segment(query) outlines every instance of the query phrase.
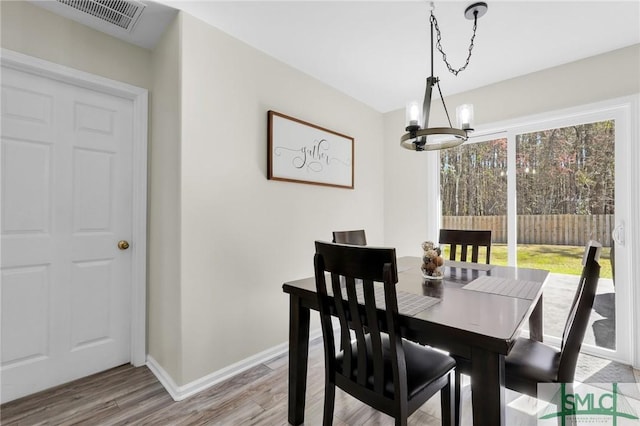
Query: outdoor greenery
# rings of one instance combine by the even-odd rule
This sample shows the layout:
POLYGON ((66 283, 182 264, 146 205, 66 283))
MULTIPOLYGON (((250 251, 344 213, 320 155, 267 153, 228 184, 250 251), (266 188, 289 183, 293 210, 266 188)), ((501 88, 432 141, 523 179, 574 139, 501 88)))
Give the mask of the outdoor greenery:
MULTIPOLYGON (((581 261, 585 248, 581 246, 535 245, 518 245, 517 249, 518 259, 518 266, 530 268, 545 269, 555 273, 575 275, 580 275, 582 270, 581 261)), ((507 265, 507 246, 503 244, 492 244, 491 249, 491 263, 498 265, 507 265)), ((610 248, 603 247, 599 263, 601 267, 600 278, 612 278, 612 274, 611 265, 609 260, 610 248)))
POLYGON ((507 186, 507 172, 516 172, 517 215, 530 215, 577 214, 614 214, 614 150, 615 134, 613 121, 598 122, 516 135, 516 171, 507 171, 507 140, 503 138, 479 143, 463 144, 458 147, 440 152, 442 216, 489 216, 506 214, 507 186))
MULTIPOLYGON (((467 143, 454 148, 440 151, 440 176, 442 208, 442 216, 507 216, 507 175, 515 172, 517 215, 522 216, 567 215, 611 215, 615 213, 614 185, 615 169, 614 161, 615 123, 611 120, 520 134, 516 136, 516 170, 507 170, 507 138, 475 143, 467 143)), ((553 241, 541 241, 544 245, 518 245, 518 266, 545 269, 555 273, 580 275, 583 246, 552 245, 553 241)), ((505 245, 493 244, 491 263, 507 265, 507 249, 505 245)), ((601 277, 612 278, 609 248, 604 248, 601 257, 601 277)), ((564 232, 555 227, 552 232, 564 232)), ((591 236, 584 230, 586 239, 591 236)))
POLYGON ((506 214, 507 206, 507 139, 499 139, 481 143, 465 144, 455 148, 440 151, 441 173, 441 188, 442 216, 497 216, 506 214))
POLYGON ((614 148, 615 134, 613 121, 599 122, 518 135, 516 141, 517 183, 516 187, 518 214, 542 215, 549 214, 575 214, 582 215, 614 213, 614 148))

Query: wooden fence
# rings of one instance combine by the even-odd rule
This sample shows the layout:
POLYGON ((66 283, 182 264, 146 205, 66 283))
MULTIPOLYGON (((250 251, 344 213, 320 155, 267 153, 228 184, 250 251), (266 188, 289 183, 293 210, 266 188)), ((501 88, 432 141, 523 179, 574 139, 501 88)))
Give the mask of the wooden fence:
MULTIPOLYGON (((611 232, 614 226, 614 215, 517 215, 517 243, 522 244, 537 244, 583 246, 590 240, 598 240, 605 248, 611 245, 611 232)), ((443 229, 465 229, 492 230, 492 237, 493 243, 507 243, 507 227, 506 216, 443 216, 443 229)))

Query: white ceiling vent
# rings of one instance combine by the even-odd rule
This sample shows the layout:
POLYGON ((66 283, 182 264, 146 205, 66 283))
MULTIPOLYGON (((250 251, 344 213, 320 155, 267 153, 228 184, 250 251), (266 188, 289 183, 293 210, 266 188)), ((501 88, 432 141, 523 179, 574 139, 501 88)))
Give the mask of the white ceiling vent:
POLYGON ((59 3, 66 5, 79 11, 90 15, 96 19, 116 26, 131 33, 136 24, 146 5, 134 0, 55 0, 59 3))
POLYGON ((151 50, 156 44, 167 27, 177 15, 178 10, 155 1, 141 0, 25 0, 32 4, 47 10, 55 14, 74 21, 129 43, 151 50))

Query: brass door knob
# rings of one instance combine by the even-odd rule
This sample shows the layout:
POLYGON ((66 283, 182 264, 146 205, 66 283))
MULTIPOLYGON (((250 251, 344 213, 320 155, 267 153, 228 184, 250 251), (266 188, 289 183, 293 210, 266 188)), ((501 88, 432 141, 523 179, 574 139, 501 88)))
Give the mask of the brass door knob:
POLYGON ((129 244, 126 240, 122 240, 118 242, 118 248, 121 250, 125 250, 129 248, 129 244))

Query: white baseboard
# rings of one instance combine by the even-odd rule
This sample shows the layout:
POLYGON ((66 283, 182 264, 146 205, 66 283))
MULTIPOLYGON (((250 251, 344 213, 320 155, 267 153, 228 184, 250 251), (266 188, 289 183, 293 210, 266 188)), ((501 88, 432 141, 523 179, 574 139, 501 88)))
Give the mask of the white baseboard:
POLYGON ((179 386, 175 383, 171 377, 162 367, 151 355, 147 355, 146 365, 156 377, 170 395, 175 402, 181 400, 180 395, 179 386))
MULTIPOLYGON (((224 381, 252 367, 266 362, 275 357, 288 352, 288 342, 286 342, 268 349, 208 375, 181 386, 177 385, 173 379, 151 355, 147 355, 147 360, 146 365, 152 372, 175 401, 181 401, 195 394, 224 381)), ((317 332, 310 334, 310 341, 322 335, 319 329, 317 332)))

